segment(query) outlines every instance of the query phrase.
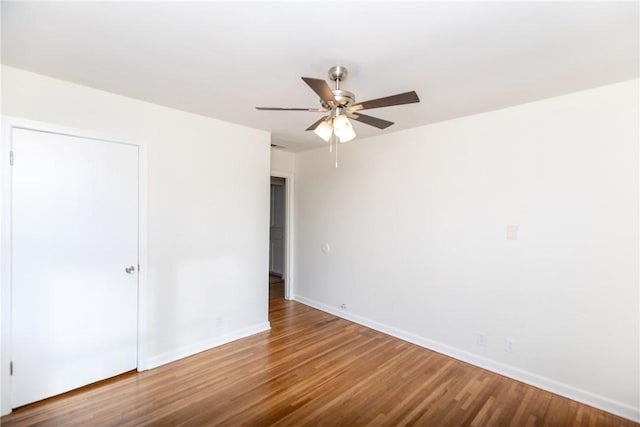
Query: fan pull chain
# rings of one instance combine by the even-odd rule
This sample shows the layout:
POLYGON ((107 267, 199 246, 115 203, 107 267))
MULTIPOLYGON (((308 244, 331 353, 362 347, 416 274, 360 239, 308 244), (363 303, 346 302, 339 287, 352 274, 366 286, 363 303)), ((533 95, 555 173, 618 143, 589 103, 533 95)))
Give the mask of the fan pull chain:
MULTIPOLYGON (((336 170, 338 167, 338 141, 335 141, 335 153, 336 157, 335 166, 336 170)), ((335 137, 334 138, 335 140, 335 137)))
POLYGON ((331 138, 329 140, 330 146, 330 150, 329 150, 331 154, 333 152, 332 145, 333 147, 333 143, 335 136, 333 135, 331 135, 331 138))

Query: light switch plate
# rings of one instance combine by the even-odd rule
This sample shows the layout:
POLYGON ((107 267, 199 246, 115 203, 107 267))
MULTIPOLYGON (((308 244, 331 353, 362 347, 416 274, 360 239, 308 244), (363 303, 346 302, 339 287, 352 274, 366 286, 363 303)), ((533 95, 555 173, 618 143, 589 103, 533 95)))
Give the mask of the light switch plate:
POLYGON ((507 240, 518 240, 518 225, 507 225, 507 240))

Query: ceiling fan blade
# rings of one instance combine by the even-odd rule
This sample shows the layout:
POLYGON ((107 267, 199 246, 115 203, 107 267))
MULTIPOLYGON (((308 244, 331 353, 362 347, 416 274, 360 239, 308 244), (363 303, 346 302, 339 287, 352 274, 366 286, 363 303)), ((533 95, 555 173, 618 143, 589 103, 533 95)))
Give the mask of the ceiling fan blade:
POLYGON ((315 122, 306 129, 304 130, 308 131, 312 131, 315 130, 318 125, 322 122, 328 118, 328 116, 325 116, 315 122))
POLYGON ((358 113, 351 113, 346 115, 352 119, 375 127, 381 129, 385 129, 390 126, 394 124, 394 122, 389 121, 370 116, 358 113))
POLYGON ((336 102, 335 98, 331 89, 325 80, 305 77, 301 77, 320 97, 324 102, 335 104, 336 102))
POLYGON ((419 99, 415 91, 414 91, 404 93, 382 98, 366 101, 359 103, 354 105, 349 108, 350 111, 357 111, 367 109, 379 108, 383 107, 413 103, 419 102, 419 99))
POLYGON ((298 108, 276 107, 256 107, 255 106, 256 110, 267 111, 300 111, 319 112, 323 112, 327 111, 327 110, 316 108, 298 108))

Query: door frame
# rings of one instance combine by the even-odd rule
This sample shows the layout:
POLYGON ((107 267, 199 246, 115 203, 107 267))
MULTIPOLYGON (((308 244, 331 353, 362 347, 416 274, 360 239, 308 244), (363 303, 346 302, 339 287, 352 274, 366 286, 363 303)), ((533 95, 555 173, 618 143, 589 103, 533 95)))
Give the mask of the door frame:
MULTIPOLYGON (((294 267, 294 224, 294 176, 292 173, 277 171, 271 171, 270 176, 277 177, 285 179, 285 230, 284 243, 285 247, 284 252, 284 258, 283 279, 285 283, 285 299, 289 300, 293 300, 295 296, 294 267)), ((269 193, 270 195, 270 186, 269 193)))
POLYGON ((148 260, 147 235, 148 231, 147 196, 147 155, 145 142, 131 142, 109 135, 14 117, 0 115, 2 141, 0 145, 0 162, 1 166, 0 184, 1 188, 0 207, 0 295, 1 299, 0 334, 1 349, 0 356, 0 415, 11 413, 11 379, 9 368, 12 353, 11 330, 12 247, 11 188, 12 171, 10 165, 10 159, 12 148, 12 130, 16 128, 71 136, 111 143, 125 144, 138 147, 138 257, 139 261, 138 282, 137 347, 137 371, 146 370, 146 343, 144 339, 147 334, 147 270, 148 260))

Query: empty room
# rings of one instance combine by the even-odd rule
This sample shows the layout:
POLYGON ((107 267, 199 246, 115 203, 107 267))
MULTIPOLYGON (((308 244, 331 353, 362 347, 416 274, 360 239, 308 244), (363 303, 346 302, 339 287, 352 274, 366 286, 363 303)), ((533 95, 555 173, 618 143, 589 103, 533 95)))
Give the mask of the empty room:
POLYGON ((639 426, 640 414, 640 2, 595 2, 175 1, 1 1, 0 254, 0 424, 8 426, 639 426))

